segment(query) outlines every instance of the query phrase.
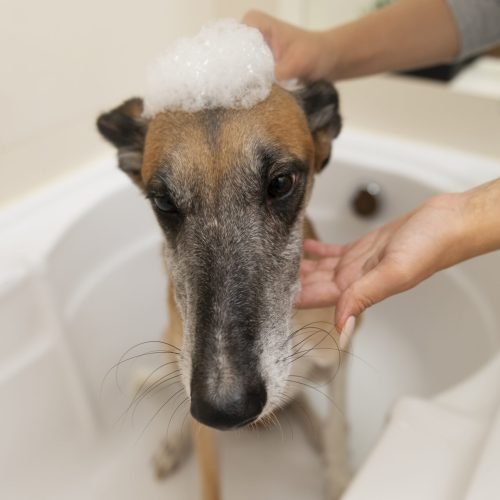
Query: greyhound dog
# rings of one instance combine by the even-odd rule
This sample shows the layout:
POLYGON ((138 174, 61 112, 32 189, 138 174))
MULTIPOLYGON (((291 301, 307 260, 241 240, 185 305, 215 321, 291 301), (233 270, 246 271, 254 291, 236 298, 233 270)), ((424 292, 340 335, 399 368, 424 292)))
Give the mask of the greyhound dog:
MULTIPOLYGON (((203 499, 219 499, 218 482, 212 428, 223 430, 238 428, 257 422, 281 408, 300 399, 301 379, 318 380, 336 373, 328 393, 342 409, 344 396, 344 370, 338 370, 340 359, 336 332, 323 328, 325 321, 332 325, 333 310, 293 311, 294 300, 299 290, 299 270, 303 237, 314 237, 313 228, 304 215, 315 177, 329 162, 332 141, 341 129, 337 92, 329 82, 318 81, 291 92, 274 83, 268 98, 248 109, 207 109, 195 112, 163 111, 148 119, 143 118, 143 100, 134 98, 98 118, 97 125, 101 134, 118 149, 119 166, 147 196, 165 236, 164 253, 168 276, 168 325, 165 341, 179 348, 179 368, 194 421, 201 424, 193 434, 202 469, 203 499), (308 355, 327 336, 334 348, 317 350, 314 356, 308 355)), ((342 412, 335 409, 324 425, 321 443, 326 460, 328 499, 333 500, 339 497, 349 478, 346 447, 346 427, 342 412)), ((184 438, 178 437, 163 445, 156 459, 157 473, 167 474, 179 460, 185 448, 184 438)))

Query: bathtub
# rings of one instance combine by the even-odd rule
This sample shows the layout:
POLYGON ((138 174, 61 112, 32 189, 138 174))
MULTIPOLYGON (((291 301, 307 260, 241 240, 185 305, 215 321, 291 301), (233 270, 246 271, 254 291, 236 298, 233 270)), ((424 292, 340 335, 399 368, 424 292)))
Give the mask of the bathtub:
MULTIPOLYGON (((125 357, 131 359, 105 377, 109 370, 131 346, 160 338, 165 321, 165 283, 160 254, 161 235, 147 202, 115 167, 115 160, 110 156, 0 214, 0 444, 0 498, 5 499, 192 499, 197 498, 196 466, 192 458, 168 480, 157 483, 150 468, 150 457, 166 431, 167 423, 160 413, 152 420, 162 401, 155 395, 142 402, 133 416, 127 410, 133 389, 144 372, 159 362, 157 355, 144 355, 154 344, 140 344, 125 357)), ((369 309, 354 340, 349 368, 348 407, 353 465, 362 476, 385 432, 385 423, 395 405, 402 397, 433 398, 477 374, 500 350, 500 300, 498 292, 500 253, 477 258, 437 275, 411 291, 369 309)), ((309 212, 324 240, 346 242, 407 211, 437 192, 462 190, 499 176, 500 164, 486 159, 347 129, 334 146, 334 161, 318 178, 309 212), (380 189, 380 208, 372 218, 360 218, 351 208, 352 195, 366 183, 376 183, 380 189)), ((293 423, 282 422, 281 428, 255 433, 244 432, 220 434, 224 497, 236 500, 259 498, 286 499, 322 499, 321 463, 293 423)), ((186 408, 181 407, 171 425, 182 425, 186 408)), ((371 498, 377 499, 377 484, 370 484, 371 498)))

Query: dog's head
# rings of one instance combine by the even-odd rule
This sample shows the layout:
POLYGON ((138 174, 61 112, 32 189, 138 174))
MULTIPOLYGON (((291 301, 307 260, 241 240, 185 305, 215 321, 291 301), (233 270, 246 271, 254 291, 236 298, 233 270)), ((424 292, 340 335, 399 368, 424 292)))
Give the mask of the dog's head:
POLYGON ((289 370, 291 319, 293 302, 298 289, 298 274, 301 255, 304 211, 312 189, 314 175, 328 163, 332 140, 341 130, 337 93, 330 83, 321 80, 292 93, 274 85, 268 98, 249 109, 212 109, 191 113, 176 111, 161 112, 148 121, 142 117, 142 101, 134 98, 98 118, 97 126, 102 135, 117 147, 120 166, 144 192, 150 202, 166 238, 165 252, 176 300, 184 325, 182 364, 183 380, 191 400, 191 413, 201 422, 219 428, 237 427, 255 420, 279 406, 289 370))

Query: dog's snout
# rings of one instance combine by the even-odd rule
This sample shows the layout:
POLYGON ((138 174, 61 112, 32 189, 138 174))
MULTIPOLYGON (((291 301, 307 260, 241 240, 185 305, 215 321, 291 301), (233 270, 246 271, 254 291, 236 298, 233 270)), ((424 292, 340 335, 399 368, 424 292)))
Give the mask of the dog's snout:
POLYGON ((211 397, 208 391, 201 389, 196 390, 192 383, 191 402, 191 413, 194 418, 205 425, 222 430, 227 430, 233 428, 241 427, 255 421, 262 411, 267 401, 267 393, 264 383, 260 383, 253 386, 231 391, 223 399, 211 397))

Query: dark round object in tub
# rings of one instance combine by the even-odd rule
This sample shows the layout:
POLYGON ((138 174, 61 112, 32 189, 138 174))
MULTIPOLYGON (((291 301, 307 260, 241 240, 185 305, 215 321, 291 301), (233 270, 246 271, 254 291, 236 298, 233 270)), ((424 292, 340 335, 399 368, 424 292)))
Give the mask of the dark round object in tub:
POLYGON ((352 208, 356 214, 362 217, 373 217, 379 212, 381 203, 380 194, 380 186, 375 183, 369 183, 358 189, 353 198, 351 204, 352 208))

